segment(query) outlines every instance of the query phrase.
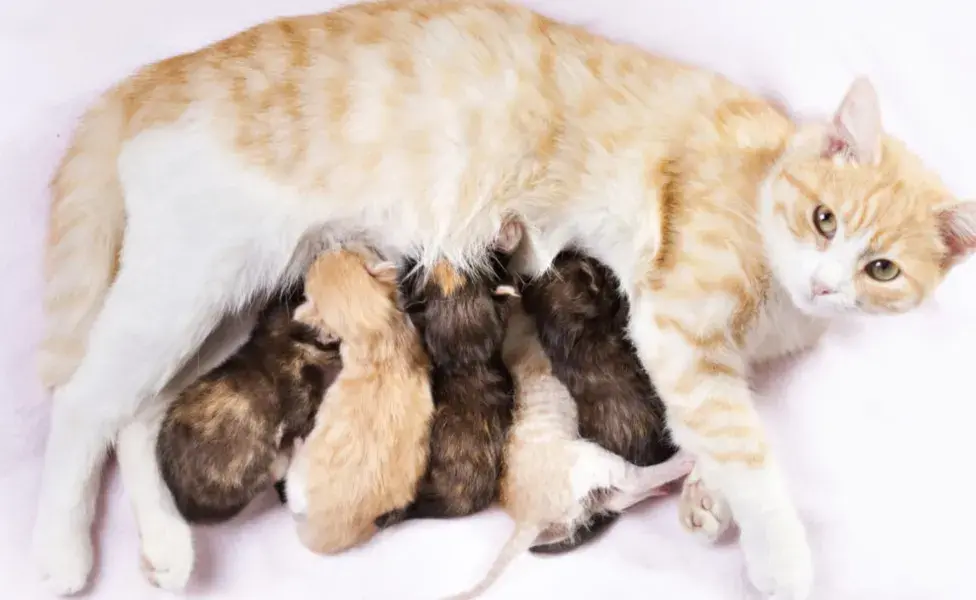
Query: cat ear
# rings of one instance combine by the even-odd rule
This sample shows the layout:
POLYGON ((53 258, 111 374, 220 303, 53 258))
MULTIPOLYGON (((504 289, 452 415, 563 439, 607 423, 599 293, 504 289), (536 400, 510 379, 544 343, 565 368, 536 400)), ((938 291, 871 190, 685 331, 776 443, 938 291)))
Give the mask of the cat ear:
POLYGON ((835 113, 829 126, 822 153, 825 158, 833 159, 837 158, 858 164, 877 165, 881 159, 882 126, 879 101, 875 89, 867 78, 859 77, 852 83, 839 107, 835 113))
POLYGON ((597 274, 594 267, 589 260, 584 260, 580 263, 581 271, 585 284, 592 294, 599 294, 601 290, 597 282, 597 274))
POLYGON ((938 209, 936 215, 939 222, 941 236, 949 251, 948 262, 949 266, 955 265, 969 257, 976 249, 976 201, 968 201, 951 204, 938 209))
POLYGON ((504 222, 500 230, 496 240, 496 249, 504 254, 510 254, 514 252, 521 241, 524 234, 522 224, 514 219, 509 219, 504 222))
POLYGON ((382 261, 368 266, 367 269, 371 276, 383 283, 396 285, 398 279, 398 271, 395 263, 388 261, 382 261))
POLYGON ((493 295, 500 297, 508 296, 517 298, 521 297, 515 287, 511 285, 500 285, 494 290, 493 295))
POLYGON ((315 317, 316 311, 313 303, 311 300, 307 300, 296 308, 292 316, 293 320, 309 325, 315 325, 316 323, 315 317))

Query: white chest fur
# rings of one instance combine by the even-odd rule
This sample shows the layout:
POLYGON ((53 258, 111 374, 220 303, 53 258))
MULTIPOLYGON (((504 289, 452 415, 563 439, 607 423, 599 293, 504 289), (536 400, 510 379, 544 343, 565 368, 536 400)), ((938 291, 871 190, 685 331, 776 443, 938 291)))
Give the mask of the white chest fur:
POLYGON ((778 285, 774 284, 747 339, 747 350, 751 363, 756 365, 809 348, 817 342, 826 329, 827 321, 812 317, 799 311, 786 294, 778 285))

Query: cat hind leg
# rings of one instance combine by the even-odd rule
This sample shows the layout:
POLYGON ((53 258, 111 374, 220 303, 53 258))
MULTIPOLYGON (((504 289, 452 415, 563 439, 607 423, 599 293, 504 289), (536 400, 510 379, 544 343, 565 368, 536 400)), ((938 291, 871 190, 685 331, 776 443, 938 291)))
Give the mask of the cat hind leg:
POLYGON ((155 398, 227 312, 275 285, 288 266, 303 231, 289 238, 287 224, 268 219, 254 223, 223 223, 234 230, 216 237, 211 222, 178 215, 186 207, 160 204, 160 213, 129 218, 118 275, 90 332, 87 352, 69 382, 55 390, 31 549, 41 579, 49 591, 59 595, 76 593, 86 585, 92 565, 91 529, 102 467, 110 444, 142 407, 155 398))
POLYGON ((123 485, 133 507, 140 535, 140 565, 149 583, 166 590, 178 591, 184 588, 191 574, 195 558, 191 528, 177 510, 169 490, 162 478, 156 458, 155 445, 164 407, 160 404, 142 411, 119 432, 116 449, 123 485))
POLYGON ((121 430, 115 445, 124 489, 133 507, 140 534, 140 563, 147 580, 154 585, 168 591, 180 591, 185 587, 191 574, 195 559, 191 527, 177 510, 172 496, 161 475, 156 450, 159 429, 165 412, 173 397, 188 385, 223 362, 246 342, 254 326, 263 303, 256 303, 247 310, 227 316, 196 354, 170 383, 162 393, 121 430))

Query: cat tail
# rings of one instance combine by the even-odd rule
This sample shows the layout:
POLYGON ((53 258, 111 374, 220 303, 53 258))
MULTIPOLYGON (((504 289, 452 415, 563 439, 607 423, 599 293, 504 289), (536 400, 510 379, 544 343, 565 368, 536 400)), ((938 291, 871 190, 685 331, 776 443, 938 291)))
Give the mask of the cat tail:
POLYGON ((44 334, 39 346, 37 361, 38 373, 43 384, 49 388, 60 386, 70 378, 84 355, 89 332, 116 274, 126 220, 123 196, 118 176, 117 160, 126 127, 126 112, 123 95, 117 90, 105 94, 84 116, 50 184, 52 198, 45 247, 43 305, 45 316, 44 334))
POLYGON ((563 540, 531 546, 528 550, 534 554, 541 554, 552 555, 565 553, 571 551, 592 541, 599 537, 609 529, 612 524, 616 522, 621 513, 616 512, 600 512, 593 515, 567 538, 563 540))
POLYGON ((499 577, 511 561, 518 555, 528 550, 542 531, 541 527, 518 524, 485 576, 477 585, 462 593, 445 598, 444 600, 473 600, 485 592, 499 577))

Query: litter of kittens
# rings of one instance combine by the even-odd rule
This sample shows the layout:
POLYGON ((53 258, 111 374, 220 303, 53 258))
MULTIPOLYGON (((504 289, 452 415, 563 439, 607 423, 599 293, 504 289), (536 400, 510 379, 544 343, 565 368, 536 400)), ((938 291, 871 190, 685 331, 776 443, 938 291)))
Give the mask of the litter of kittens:
POLYGON ((549 553, 566 552, 592 539, 630 505, 663 492, 665 484, 690 472, 692 462, 676 453, 663 426, 663 406, 624 338, 621 301, 602 264, 572 251, 559 256, 549 277, 523 286, 509 273, 507 263, 521 240, 521 225, 510 221, 503 229, 488 272, 462 276, 442 261, 427 273, 412 261, 397 269, 370 249, 340 250, 321 254, 304 278, 304 285, 273 299, 259 315, 251 337, 223 362, 176 394, 162 419, 156 448, 161 472, 181 514, 190 522, 208 523, 231 519, 251 500, 273 485, 295 517, 301 542, 317 553, 333 554, 367 542, 376 532, 412 518, 453 518, 475 513, 498 501, 520 525, 491 572, 474 592, 484 591, 521 549, 549 553), (577 403, 595 402, 601 391, 578 389, 573 396, 551 369, 548 354, 562 354, 562 378, 592 381, 598 371, 579 359, 574 365, 563 350, 584 354, 601 346, 608 357, 615 352, 615 375, 603 374, 617 392, 606 397, 630 402, 629 414, 646 414, 646 419, 577 422, 577 403), (566 341, 551 336, 579 334, 582 327, 604 335, 566 341), (594 430, 603 446, 616 446, 618 455, 578 436, 594 430), (534 320, 544 323, 550 336, 543 348, 534 320), (547 323, 557 313, 563 321, 547 323))

